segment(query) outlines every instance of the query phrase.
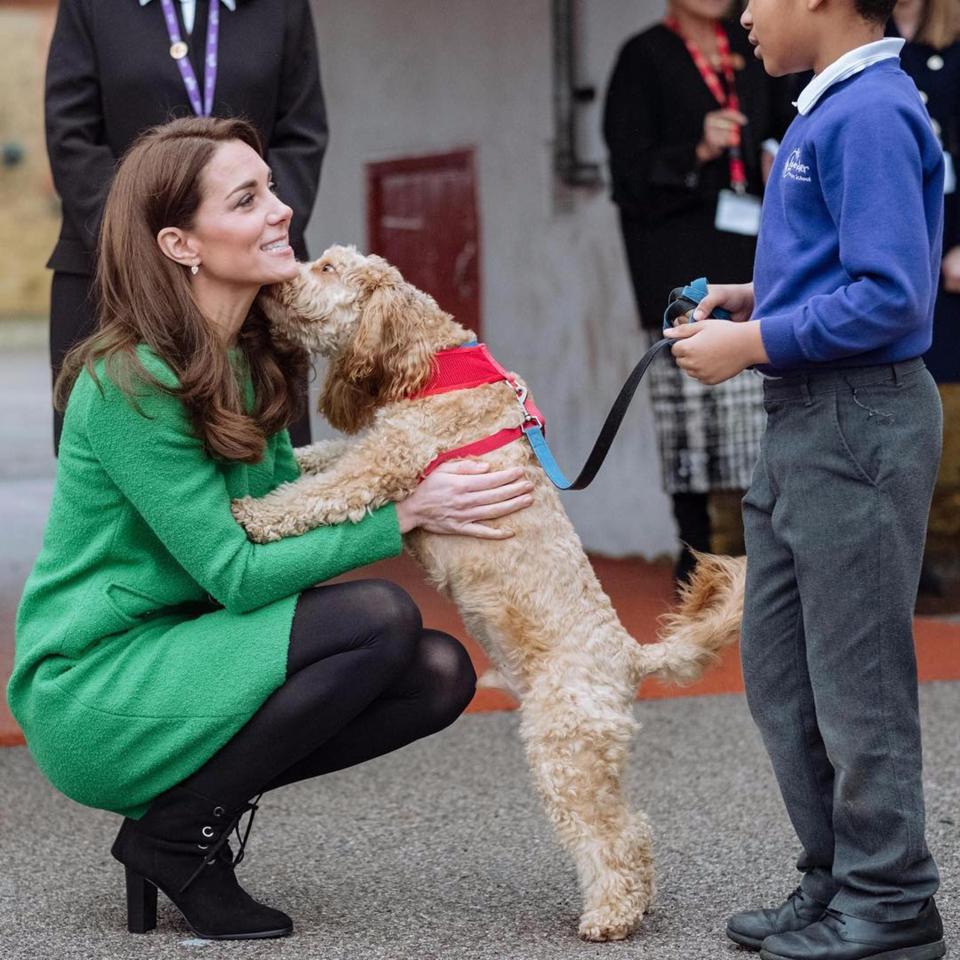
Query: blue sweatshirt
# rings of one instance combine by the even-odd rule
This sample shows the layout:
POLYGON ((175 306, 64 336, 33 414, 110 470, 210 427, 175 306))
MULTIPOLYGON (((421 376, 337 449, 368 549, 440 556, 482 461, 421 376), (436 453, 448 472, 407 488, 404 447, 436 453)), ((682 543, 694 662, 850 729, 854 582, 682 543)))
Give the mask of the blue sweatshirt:
POLYGON ((770 364, 757 368, 774 376, 804 368, 891 363, 919 356, 929 348, 941 260, 944 168, 941 149, 915 85, 895 57, 881 61, 830 87, 809 113, 795 117, 782 142, 765 193, 754 273, 755 310, 770 364))

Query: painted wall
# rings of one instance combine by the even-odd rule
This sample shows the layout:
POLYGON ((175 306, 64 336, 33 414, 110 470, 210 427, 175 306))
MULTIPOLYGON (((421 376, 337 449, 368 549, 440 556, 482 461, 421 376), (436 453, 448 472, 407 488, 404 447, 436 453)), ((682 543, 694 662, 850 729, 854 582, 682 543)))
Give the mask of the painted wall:
MULTIPOLYGON (((572 474, 580 467, 623 380, 643 351, 612 205, 605 191, 558 190, 552 171, 551 4, 546 0, 406 0, 402 4, 374 0, 313 0, 331 127, 331 139, 318 202, 308 235, 314 253, 333 242, 365 243, 364 164, 372 160, 472 146, 476 147, 481 237, 482 305, 486 340, 503 364, 522 373, 548 417, 552 445, 562 465, 572 474)), ((587 491, 565 495, 566 506, 587 548, 612 555, 641 554, 649 557, 674 550, 674 532, 667 498, 662 494, 650 409, 642 390, 599 477, 587 491)), ((596 85, 599 98, 582 113, 581 143, 587 159, 602 160, 604 153, 599 131, 602 96, 617 50, 625 38, 654 21, 662 12, 657 0, 581 0, 578 10, 581 32, 579 83, 596 85)))
POLYGON ((43 317, 48 311, 50 279, 45 263, 53 248, 60 226, 60 209, 49 172, 44 139, 43 114, 43 82, 47 49, 55 15, 55 2, 38 2, 30 6, 20 6, 0 0, 0 36, 3 40, 3 55, 0 59, 0 145, 3 149, 0 169, 0 319, 12 317, 43 317))

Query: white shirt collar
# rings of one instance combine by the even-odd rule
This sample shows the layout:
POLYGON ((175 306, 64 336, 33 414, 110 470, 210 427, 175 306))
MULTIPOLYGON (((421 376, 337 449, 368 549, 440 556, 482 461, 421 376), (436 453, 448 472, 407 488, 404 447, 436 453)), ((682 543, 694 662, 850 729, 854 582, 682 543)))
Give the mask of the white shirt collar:
MULTIPOLYGON (((228 10, 235 11, 236 5, 236 0, 221 0, 221 2, 228 10)), ((146 6, 151 0, 139 0, 140 7, 146 6)), ((190 2, 195 2, 195 0, 180 0, 181 3, 190 2)))
POLYGON ((902 38, 885 38, 858 47, 844 54, 811 79, 801 92, 795 104, 800 115, 808 114, 827 90, 833 85, 844 80, 870 66, 883 60, 898 57, 905 42, 902 38))

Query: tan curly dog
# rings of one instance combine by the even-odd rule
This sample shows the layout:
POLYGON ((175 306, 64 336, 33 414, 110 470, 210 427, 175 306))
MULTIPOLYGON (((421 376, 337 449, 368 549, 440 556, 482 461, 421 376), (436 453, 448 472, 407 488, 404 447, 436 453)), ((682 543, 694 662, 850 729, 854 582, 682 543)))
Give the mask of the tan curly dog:
MULTIPOLYGON (((521 733, 533 775, 561 842, 575 860, 584 899, 579 935, 595 941, 623 939, 637 926, 655 893, 650 826, 645 815, 630 809, 622 788, 628 749, 637 727, 632 710, 637 685, 649 673, 680 682, 694 680, 716 657, 717 644, 690 643, 682 629, 673 628, 670 642, 640 645, 625 631, 595 575, 553 486, 540 469, 524 439, 482 456, 497 468, 521 464, 535 484, 534 505, 504 519, 516 536, 494 541, 413 531, 404 542, 438 588, 455 601, 470 633, 482 644, 522 705, 521 733)), ((260 298, 277 334, 330 358, 320 408, 333 426, 354 436, 315 444, 295 451, 303 476, 262 498, 235 501, 234 514, 257 543, 300 534, 318 525, 360 520, 367 510, 407 497, 437 455, 521 422, 515 391, 505 381, 409 400, 430 379, 432 355, 472 340, 473 335, 381 258, 338 245, 302 268, 299 277, 267 292, 260 298)))

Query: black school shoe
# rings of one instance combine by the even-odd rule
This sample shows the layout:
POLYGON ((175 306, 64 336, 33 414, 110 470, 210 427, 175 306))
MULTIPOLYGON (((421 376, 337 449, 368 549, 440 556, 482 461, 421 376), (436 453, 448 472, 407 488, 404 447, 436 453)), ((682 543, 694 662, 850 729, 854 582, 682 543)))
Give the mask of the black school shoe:
POLYGON ((736 943, 754 950, 760 950, 763 940, 771 935, 800 930, 821 919, 828 906, 806 895, 799 886, 780 907, 754 910, 735 914, 729 919, 726 930, 727 936, 736 943))
POLYGON ((941 919, 932 897, 917 917, 908 920, 891 922, 874 922, 857 918, 829 909, 823 919, 798 932, 784 933, 768 937, 763 943, 760 956, 764 960, 936 960, 946 954, 941 919))

